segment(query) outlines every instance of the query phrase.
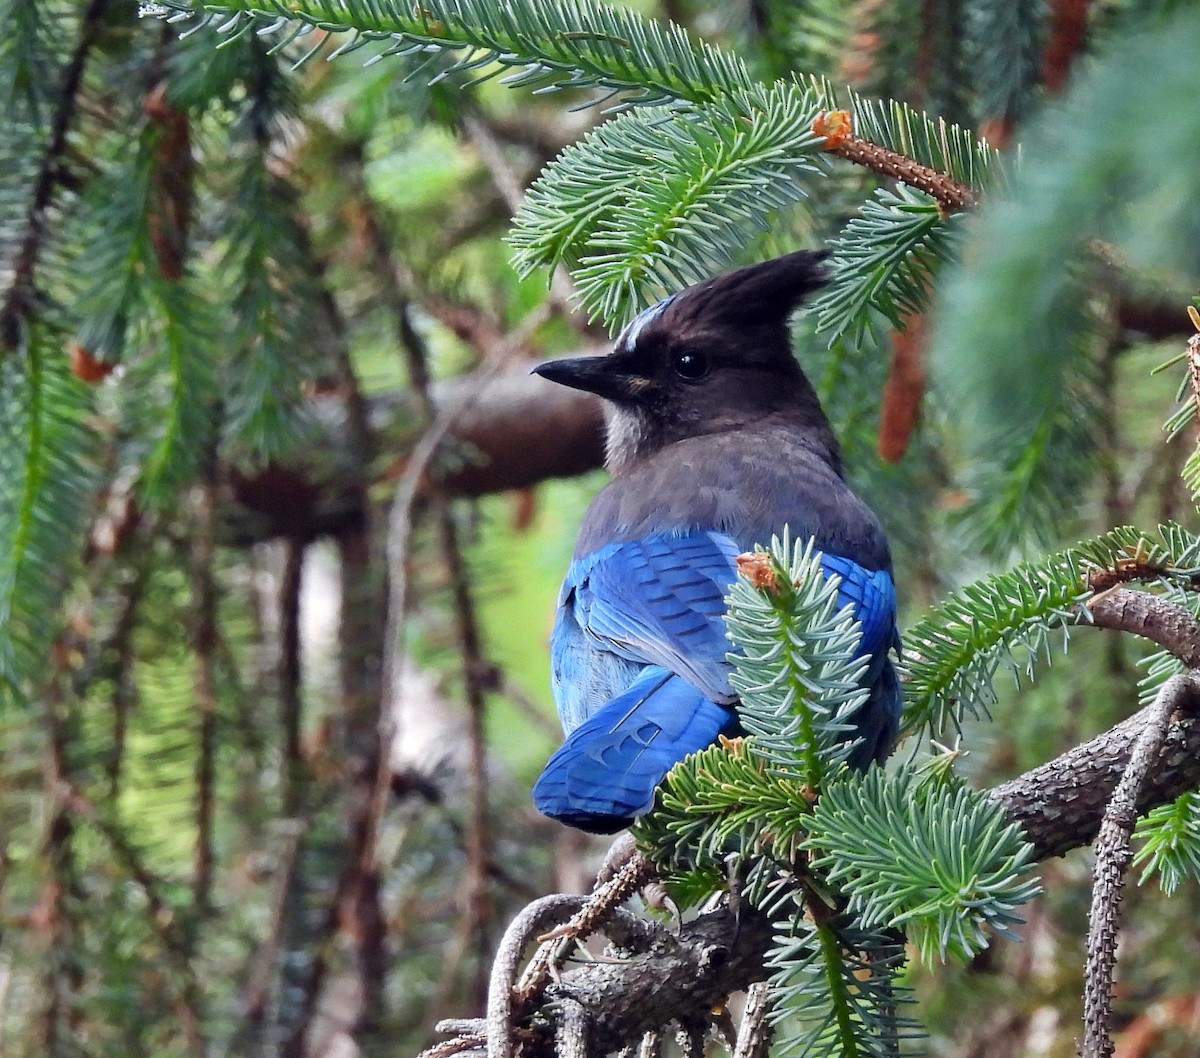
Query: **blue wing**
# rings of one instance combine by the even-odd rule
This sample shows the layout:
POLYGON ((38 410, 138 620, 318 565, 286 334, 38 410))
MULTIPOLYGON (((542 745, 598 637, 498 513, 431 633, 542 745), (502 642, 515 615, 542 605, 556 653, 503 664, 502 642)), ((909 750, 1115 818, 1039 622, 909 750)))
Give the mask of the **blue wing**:
POLYGON ((568 733, 629 684, 645 665, 659 665, 684 678, 711 700, 728 705, 736 699, 728 683, 727 641, 723 619, 724 598, 736 577, 734 560, 740 549, 726 536, 713 532, 696 531, 683 534, 663 534, 611 545, 572 563, 563 586, 558 616, 551 640, 553 685, 561 719, 568 733))
POLYGON ((737 724, 734 711, 710 701, 690 683, 660 666, 647 666, 626 690, 616 696, 574 729, 548 762, 533 790, 534 803, 542 813, 576 827, 599 833, 614 833, 651 807, 655 789, 672 766, 686 756, 711 744, 721 732, 732 733, 737 724))
MULTIPOLYGON (((655 787, 675 762, 737 728, 724 622, 724 598, 735 578, 735 556, 742 550, 731 538, 715 532, 699 531, 664 533, 610 545, 573 562, 564 583, 552 643, 553 684, 567 740, 551 759, 534 789, 540 811, 576 826, 603 832, 617 831, 652 804, 655 787)), ((886 653, 895 641, 895 594, 890 572, 868 570, 845 558, 826 554, 822 563, 826 575, 840 577, 839 605, 851 603, 862 626, 860 653, 872 658, 864 680, 872 691, 853 721, 858 744, 849 760, 858 768, 886 755, 895 736, 901 691, 886 653)))

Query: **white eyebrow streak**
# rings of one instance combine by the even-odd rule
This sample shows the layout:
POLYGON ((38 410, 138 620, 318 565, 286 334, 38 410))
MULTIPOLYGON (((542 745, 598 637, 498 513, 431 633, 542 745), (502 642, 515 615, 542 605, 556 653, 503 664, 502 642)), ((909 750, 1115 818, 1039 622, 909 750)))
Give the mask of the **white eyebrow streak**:
POLYGON ((643 329, 663 312, 676 298, 678 294, 673 294, 644 310, 630 322, 617 338, 616 346, 633 350, 636 346, 637 339, 643 329))

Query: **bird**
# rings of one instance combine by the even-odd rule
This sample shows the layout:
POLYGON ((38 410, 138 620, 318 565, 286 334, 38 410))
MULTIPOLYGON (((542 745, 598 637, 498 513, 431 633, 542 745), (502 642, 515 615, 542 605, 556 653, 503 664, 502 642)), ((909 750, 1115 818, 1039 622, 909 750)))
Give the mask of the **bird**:
POLYGON ((736 577, 735 558, 788 529, 795 539, 813 538, 826 577, 840 577, 838 606, 851 605, 862 628, 858 654, 869 659, 861 679, 869 693, 852 720, 850 766, 863 769, 889 755, 897 735, 902 694, 890 652, 899 650, 891 553, 881 521, 845 481, 839 445, 815 391, 790 348, 789 318, 804 300, 827 282, 824 251, 801 250, 735 269, 674 293, 641 312, 622 330, 609 354, 545 361, 532 370, 547 380, 598 395, 605 402, 607 482, 587 508, 557 603, 551 638, 551 684, 566 740, 550 758, 532 790, 536 807, 545 815, 587 832, 616 834, 653 806, 656 787, 677 762, 714 742, 740 733, 725 624, 725 598, 736 577))

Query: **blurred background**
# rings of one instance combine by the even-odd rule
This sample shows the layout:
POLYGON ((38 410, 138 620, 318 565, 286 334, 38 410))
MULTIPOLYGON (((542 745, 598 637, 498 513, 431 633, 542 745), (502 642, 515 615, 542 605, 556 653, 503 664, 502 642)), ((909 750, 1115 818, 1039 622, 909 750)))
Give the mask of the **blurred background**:
MULTIPOLYGON (((586 890, 606 845, 538 817, 528 789, 560 735, 548 687, 547 633, 581 512, 603 481, 600 409, 527 374, 538 358, 601 349, 607 330, 573 311, 566 273, 516 278, 504 239, 524 191, 543 165, 606 115, 582 93, 538 95, 460 74, 430 84, 448 60, 436 53, 295 61, 338 38, 219 33, 137 16, 129 3, 0 0, 0 245, 5 293, 0 476, 4 708, 0 715, 0 1055, 415 1055, 442 1017, 480 1015, 492 949, 509 917, 544 892, 586 890), (22 295, 32 252, 38 297, 22 295)), ((1159 276, 1123 276, 1095 294, 1068 376, 1035 440, 1018 450, 967 451, 955 400, 924 382, 922 325, 897 334, 885 319, 831 346, 801 318, 796 348, 840 433, 851 478, 888 526, 906 625, 949 590, 1014 560, 1116 525, 1195 517, 1180 471, 1188 443, 1163 434, 1182 372, 1150 373, 1184 348, 1187 295, 1159 276)), ((1093 55, 1119 52, 1121 19, 1157 16, 1159 5, 1077 2, 646 0, 630 5, 738 53, 762 79, 809 72, 967 124, 1004 150, 1093 55)), ((913 971, 936 1054, 971 1058, 1074 1054, 1089 878, 1087 851, 1043 865, 1046 894, 1030 908, 1022 943, 1001 941, 970 965, 913 971)), ((992 719, 964 731, 965 769, 985 787, 1095 734, 1136 707, 1139 645, 1084 629, 1036 686, 1002 680, 992 719)), ((1200 1012, 1194 882, 1173 899, 1130 885, 1119 984, 1122 1057, 1193 1055, 1200 1012)), ((751 260, 834 238, 879 179, 843 164, 746 250, 751 260)))

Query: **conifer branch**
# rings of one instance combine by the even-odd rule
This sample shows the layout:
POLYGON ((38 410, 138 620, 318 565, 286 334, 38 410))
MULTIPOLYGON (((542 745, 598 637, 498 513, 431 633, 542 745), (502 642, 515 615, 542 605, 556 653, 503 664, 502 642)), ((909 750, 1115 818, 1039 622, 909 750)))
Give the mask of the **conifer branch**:
POLYGON ((20 330, 34 306, 36 274, 45 237, 47 213, 57 186, 65 174, 64 156, 67 144, 67 136, 78 107, 78 98, 89 53, 98 36, 102 19, 110 0, 89 0, 80 19, 75 47, 63 71, 59 96, 37 172, 32 183, 21 235, 16 241, 17 248, 12 260, 10 281, 0 306, 0 356, 13 353, 20 343, 20 330))
POLYGON ((372 41, 390 42, 384 54, 446 49, 467 55, 441 77, 495 63, 518 71, 505 79, 505 84, 547 90, 560 87, 601 88, 628 96, 628 103, 654 105, 679 101, 704 102, 753 83, 745 65, 736 55, 693 40, 676 24, 661 25, 634 12, 584 0, 564 0, 558 3, 495 4, 492 0, 425 0, 415 4, 397 0, 168 0, 158 8, 200 14, 227 33, 278 29, 286 20, 299 24, 283 43, 312 28, 352 35, 334 54, 347 52, 372 41))
MULTIPOLYGON (((597 1054, 636 1044, 647 1027, 660 1026, 716 996, 730 994, 764 978, 764 960, 774 937, 768 918, 744 905, 736 920, 725 910, 702 916, 681 928, 678 938, 660 937, 647 952, 627 959, 585 965, 562 976, 562 988, 586 1006, 590 1027, 589 1038, 597 1054), (714 952, 720 952, 720 967, 714 966, 714 952)), ((1132 751, 1148 725, 1149 712, 1142 712, 1069 753, 990 791, 990 797, 1004 809, 1006 822, 1020 825, 1037 861, 1061 855, 1090 841, 1099 828, 1111 794, 1127 770, 1132 751)), ((1179 707, 1136 799, 1137 812, 1167 802, 1200 784, 1200 688, 1190 676, 1180 687, 1179 707)), ((439 1058, 471 1045, 466 1041, 479 1039, 481 1022, 446 1025, 465 1034, 426 1053, 422 1058, 439 1058)), ((534 1045, 529 1054, 548 1056, 549 1052, 520 1029, 522 1042, 534 1045)), ((559 913, 579 906, 578 898, 556 898, 559 913)), ((539 917, 538 929, 555 916, 539 917)))

